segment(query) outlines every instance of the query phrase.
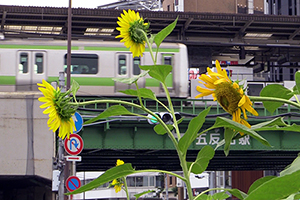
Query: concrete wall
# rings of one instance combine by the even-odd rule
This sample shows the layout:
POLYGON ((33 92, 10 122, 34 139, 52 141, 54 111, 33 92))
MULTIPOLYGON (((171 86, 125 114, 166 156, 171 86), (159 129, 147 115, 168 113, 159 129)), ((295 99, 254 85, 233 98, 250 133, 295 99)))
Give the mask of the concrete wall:
POLYGON ((52 158, 54 155, 54 136, 53 132, 48 130, 47 124, 48 116, 44 115, 39 107, 41 104, 38 100, 42 93, 13 93, 0 93, 0 170, 0 175, 36 175, 51 180, 52 178, 52 158))

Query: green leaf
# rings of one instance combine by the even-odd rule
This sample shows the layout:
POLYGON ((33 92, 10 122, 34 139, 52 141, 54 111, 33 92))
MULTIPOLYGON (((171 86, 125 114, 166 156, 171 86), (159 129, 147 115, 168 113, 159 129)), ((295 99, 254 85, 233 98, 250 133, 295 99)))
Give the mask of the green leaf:
POLYGON ((208 200, 210 195, 211 198, 211 195, 202 194, 201 196, 196 196, 194 200, 208 200))
POLYGON ((73 96, 76 96, 76 94, 80 87, 78 83, 74 80, 72 82, 71 89, 73 96))
POLYGON ((225 192, 218 192, 220 193, 216 193, 212 195, 213 200, 223 200, 229 198, 227 197, 231 197, 225 192))
POLYGON ((297 89, 297 91, 300 91, 300 71, 297 71, 295 74, 295 81, 296 85, 295 86, 297 89))
POLYGON ((155 192, 155 190, 150 190, 146 191, 144 191, 144 192, 133 195, 136 197, 136 200, 140 197, 146 194, 153 192, 155 192))
POLYGON ((94 122, 100 119, 101 119, 113 116, 126 115, 131 115, 140 116, 140 115, 133 113, 127 110, 124 106, 118 105, 114 105, 108 108, 96 117, 89 120, 83 123, 86 124, 92 123, 94 122))
POLYGON ((274 178, 276 178, 276 176, 267 176, 263 177, 255 181, 250 187, 248 191, 248 195, 253 192, 253 191, 264 183, 274 178))
POLYGON ((158 49, 160 45, 165 38, 172 32, 176 25, 178 18, 179 17, 177 17, 174 22, 170 24, 159 32, 159 33, 156 34, 158 35, 155 35, 154 41, 157 46, 158 49))
MULTIPOLYGON (((158 125, 154 126, 154 131, 159 135, 163 135, 167 133, 167 130, 160 124, 156 124, 158 125)), ((170 129, 168 130, 173 130, 174 126, 173 128, 173 125, 167 124, 166 126, 170 129)))
POLYGON ((287 175, 299 170, 300 168, 300 155, 298 155, 298 156, 287 168, 280 172, 280 176, 282 176, 287 175))
MULTIPOLYGON (((287 100, 291 98, 293 95, 291 91, 283 86, 278 84, 270 84, 263 88, 260 94, 260 96, 265 97, 273 97, 285 99, 287 100)), ((283 105, 283 103, 279 102, 272 102, 264 101, 263 104, 266 109, 272 114, 276 109, 283 105)))
POLYGON ((135 173, 135 171, 130 163, 125 163, 125 164, 117 166, 108 170, 96 179, 87 184, 82 186, 76 190, 75 190, 72 192, 65 194, 67 195, 76 194, 91 190, 104 184, 113 180, 113 179, 117 179, 135 173))
POLYGON ((275 125, 282 126, 286 127, 289 126, 289 125, 285 123, 283 119, 285 118, 282 117, 278 117, 269 121, 264 122, 256 124, 251 126, 251 129, 254 130, 265 127, 271 127, 275 125))
POLYGON ((233 120, 222 117, 217 117, 217 118, 214 125, 210 128, 214 128, 227 127, 235 130, 249 135, 254 138, 258 141, 267 146, 271 147, 271 146, 268 141, 261 136, 256 132, 241 124, 234 121, 233 120))
POLYGON ((255 131, 272 131, 270 130, 277 131, 285 131, 300 132, 300 126, 296 124, 293 124, 285 127, 281 127, 274 125, 276 126, 268 127, 264 127, 255 129, 255 131))
POLYGON ((135 76, 131 78, 113 78, 112 80, 119 82, 125 83, 130 85, 131 84, 138 81, 139 78, 143 77, 148 74, 148 71, 143 71, 142 73, 137 76, 135 76))
POLYGON ((227 191, 234 196, 241 200, 244 200, 248 195, 241 191, 237 189, 226 189, 226 191, 227 191))
POLYGON ((296 85, 293 87, 293 91, 292 94, 295 95, 299 95, 300 94, 297 86, 296 85))
POLYGON ((284 176, 274 178, 264 183, 251 192, 245 200, 279 200, 297 192, 300 190, 300 170, 299 170, 295 172, 284 176))
POLYGON ((155 100, 157 100, 157 99, 154 92, 152 90, 145 88, 141 88, 137 91, 137 90, 130 89, 118 91, 128 95, 134 96, 138 96, 138 91, 139 91, 140 96, 143 98, 155 100))
POLYGON ((225 155, 228 156, 230 147, 230 144, 233 138, 237 133, 237 132, 230 128, 226 128, 225 126, 224 137, 225 141, 224 150, 225 155))
MULTIPOLYGON (((200 174, 205 171, 208 165, 210 160, 214 157, 215 152, 213 148, 210 146, 204 146, 199 152, 195 161, 192 167, 192 168, 191 172, 195 174, 200 174)), ((189 169, 192 164, 191 162, 188 162, 188 167, 189 169)))
POLYGON ((185 154, 188 148, 191 144, 197 138, 199 130, 200 130, 202 126, 205 121, 205 119, 210 110, 210 107, 199 113, 197 117, 193 118, 190 122, 188 126, 188 128, 186 132, 183 136, 179 141, 178 145, 181 152, 185 154))
POLYGON ((149 72, 148 72, 150 76, 159 81, 164 83, 166 78, 168 75, 172 70, 172 66, 170 65, 144 65, 139 67, 143 70, 149 70, 149 72))

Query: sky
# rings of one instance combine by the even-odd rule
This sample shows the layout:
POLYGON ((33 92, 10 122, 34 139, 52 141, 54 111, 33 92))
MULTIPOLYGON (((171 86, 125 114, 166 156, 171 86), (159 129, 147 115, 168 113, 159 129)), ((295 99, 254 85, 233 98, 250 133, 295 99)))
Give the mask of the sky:
MULTIPOLYGON (((56 7, 68 7, 69 5, 69 0, 10 0, 6 1, 4 0, 0 0, 0 5, 12 5, 25 6, 29 6, 56 7)), ((79 8, 77 7, 86 8, 97 8, 97 6, 98 6, 110 3, 116 2, 119 0, 72 0, 72 8, 79 8)))

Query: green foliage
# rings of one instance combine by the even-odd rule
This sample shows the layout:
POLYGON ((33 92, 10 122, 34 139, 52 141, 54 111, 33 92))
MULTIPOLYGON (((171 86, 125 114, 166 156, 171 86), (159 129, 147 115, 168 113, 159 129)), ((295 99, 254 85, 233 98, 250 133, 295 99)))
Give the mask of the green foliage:
POLYGON ((246 200, 271 200, 269 199, 276 200, 280 200, 300 191, 300 170, 297 171, 283 176, 273 178, 268 181, 265 182, 251 192, 245 199, 246 200))
POLYGON ((127 110, 124 106, 118 105, 114 105, 108 108, 96 117, 89 120, 83 123, 85 124, 89 124, 94 122, 100 119, 101 119, 113 116, 126 115, 131 115, 140 116, 140 115, 133 113, 127 110))
POLYGON ((131 84, 138 81, 138 79, 145 76, 146 74, 147 76, 148 71, 145 71, 143 72, 137 76, 135 76, 131 78, 113 78, 112 80, 119 82, 125 83, 130 85, 131 84))
POLYGON ((267 176, 263 177, 255 181, 250 187, 248 191, 248 195, 251 193, 260 186, 264 183, 274 178, 276 178, 276 176, 267 176))
POLYGON ((125 163, 125 164, 117 166, 108 170, 96 179, 72 192, 65 194, 67 195, 76 194, 91 190, 102 185, 115 179, 121 178, 131 174, 135 173, 135 171, 132 167, 130 163, 125 163))
POLYGON ((139 96, 143 98, 148 99, 157 100, 157 99, 154 92, 152 90, 145 88, 141 88, 137 90, 132 89, 122 90, 118 92, 121 92, 128 95, 135 96, 139 96))
POLYGON ((224 191, 219 193, 215 193, 214 195, 209 195, 203 194, 196 196, 194 200, 221 200, 225 199, 229 197, 225 192, 227 191, 228 192, 232 195, 240 199, 240 200, 244 200, 248 195, 241 191, 237 189, 229 189, 223 188, 224 191))
POLYGON ((298 70, 295 74, 295 82, 296 84, 294 88, 295 94, 299 94, 300 90, 300 73, 298 70))
POLYGON ((168 75, 172 70, 172 66, 170 65, 144 65, 139 67, 143 70, 147 70, 150 76, 163 83, 164 83, 166 78, 168 75))
MULTIPOLYGON (((293 95, 291 91, 283 86, 278 84, 270 84, 263 88, 260 94, 260 96, 265 97, 273 97, 285 99, 287 100, 291 98, 293 95)), ((280 102, 268 101, 264 101, 263 104, 266 109, 271 113, 272 113, 278 108, 284 104, 280 102)))
POLYGON ((145 191, 141 193, 139 193, 134 195, 136 198, 136 200, 140 197, 146 194, 153 192, 155 192, 155 190, 149 190, 145 191))
POLYGON ((193 162, 187 162, 188 168, 192 167, 191 172, 195 174, 200 174, 205 171, 208 165, 210 160, 214 157, 215 152, 213 148, 210 146, 204 146, 199 152, 195 161, 193 162))
POLYGON ((241 191, 237 189, 226 189, 226 191, 227 191, 232 195, 240 199, 240 200, 244 200, 248 195, 241 191))
POLYGON ((258 141, 265 145, 270 147, 271 146, 268 141, 258 134, 258 133, 251 129, 241 124, 229 119, 221 117, 217 117, 215 124, 209 129, 213 129, 223 127, 231 128, 232 129, 241 132, 245 134, 247 134, 254 138, 258 141))
MULTIPOLYGON (((163 135, 167 133, 167 131, 161 124, 157 124, 159 125, 154 126, 154 131, 159 135, 163 135)), ((174 126, 173 128, 173 125, 168 124, 166 125, 170 131, 173 130, 174 126)))
POLYGON ((290 174, 299 170, 300 170, 300 155, 298 155, 298 156, 293 162, 282 171, 281 170, 280 176, 282 176, 290 174))
POLYGON ((181 139, 180 139, 178 144, 179 146, 180 151, 184 154, 185 154, 188 148, 191 144, 197 137, 198 133, 202 126, 205 121, 205 119, 210 110, 210 107, 199 113, 197 117, 193 118, 190 122, 188 126, 188 128, 186 132, 181 139))
POLYGON ((154 41, 157 46, 157 48, 158 48, 164 39, 172 32, 176 25, 178 18, 179 17, 177 17, 174 22, 170 24, 159 32, 159 33, 156 34, 154 38, 154 41))
POLYGON ((230 144, 232 140, 237 133, 236 131, 230 128, 226 127, 225 126, 224 137, 225 143, 224 148, 224 152, 226 156, 229 154, 230 144))
POLYGON ((71 87, 71 91, 74 97, 75 95, 76 97, 76 94, 80 87, 78 83, 74 80, 73 79, 71 87))

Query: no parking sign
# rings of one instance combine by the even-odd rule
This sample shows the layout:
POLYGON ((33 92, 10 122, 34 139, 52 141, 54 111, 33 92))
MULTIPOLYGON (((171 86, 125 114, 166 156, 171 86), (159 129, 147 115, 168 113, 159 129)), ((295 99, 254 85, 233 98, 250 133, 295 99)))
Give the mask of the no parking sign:
POLYGON ((77 189, 81 186, 81 182, 79 178, 75 176, 70 176, 66 181, 66 188, 71 192, 77 189))

